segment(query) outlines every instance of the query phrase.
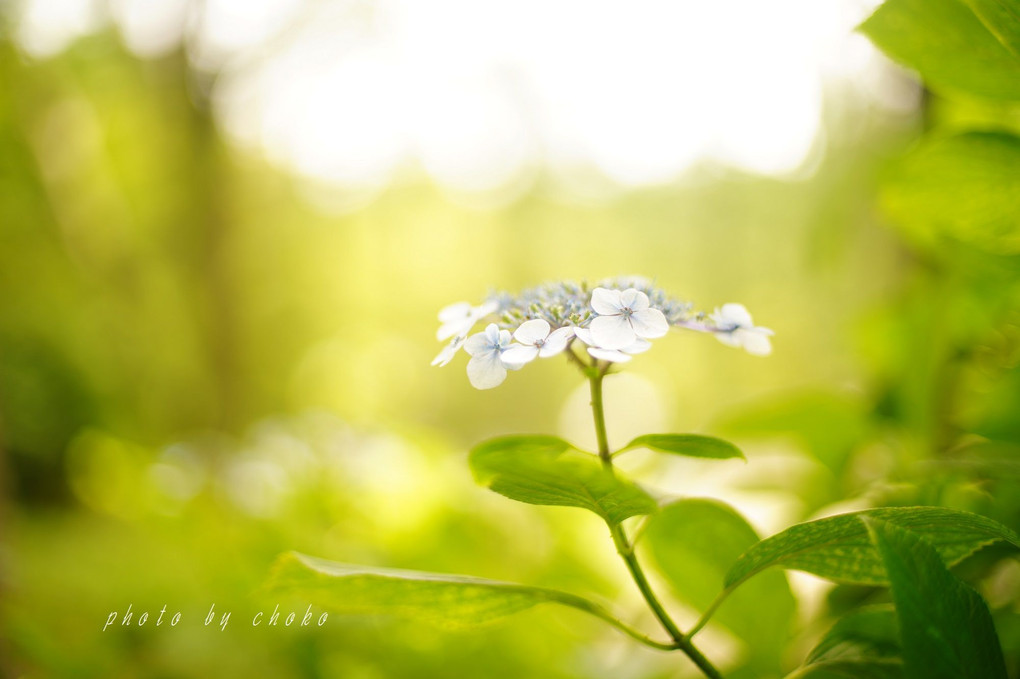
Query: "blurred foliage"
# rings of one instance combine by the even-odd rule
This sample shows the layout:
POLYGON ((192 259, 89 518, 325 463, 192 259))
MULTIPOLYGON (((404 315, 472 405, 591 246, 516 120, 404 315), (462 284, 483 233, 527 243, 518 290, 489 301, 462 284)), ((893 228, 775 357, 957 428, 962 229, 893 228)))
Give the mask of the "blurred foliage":
MULTIPOLYGON (((677 336, 606 382, 609 435, 623 442, 651 430, 704 431, 735 436, 750 463, 723 473, 669 456, 627 460, 644 483, 699 497, 714 489, 751 518, 752 529, 704 507, 699 522, 734 523, 720 553, 749 536, 838 509, 919 504, 960 508, 1020 526, 1020 241, 1016 25, 982 0, 890 0, 863 28, 882 49, 920 73, 930 90, 920 120, 866 107, 849 92, 828 93, 824 152, 813 172, 791 179, 762 178, 706 165, 683 183, 627 193, 598 204, 564 203, 542 182, 513 205, 485 212, 463 206, 424 181, 399 184, 358 213, 331 216, 308 207, 303 185, 223 140, 209 106, 210 75, 192 72, 183 51, 155 60, 137 60, 108 31, 84 38, 55 58, 33 62, 0 35, 0 457, 5 500, 0 521, 0 674, 27 676, 659 677, 690 675, 686 661, 643 648, 581 613, 530 611, 480 630, 451 632, 393 620, 332 617, 325 629, 251 627, 256 611, 305 611, 306 602, 278 600, 259 589, 276 554, 291 549, 345 561, 500 578, 620 601, 627 623, 652 630, 597 519, 566 509, 516 506, 473 486, 465 463, 470 443, 488 435, 552 430, 581 445, 590 437, 585 393, 567 364, 514 376, 496 392, 474 392, 459 369, 430 370, 435 311, 448 302, 555 278, 641 273, 707 308, 739 299, 776 333, 776 354, 763 362, 697 336, 677 336), (180 627, 122 626, 101 631, 108 614, 182 611, 180 627), (201 624, 212 605, 235 616, 225 630, 201 624)), ((839 614, 889 600, 882 589, 845 585, 814 597, 793 582, 799 602, 782 657, 755 662, 721 626, 706 629, 706 652, 727 669, 767 678, 796 667, 839 614)), ((989 550, 955 568, 987 599, 1011 676, 1020 677, 1020 567, 989 550)), ((718 567, 709 556, 688 566, 709 579, 718 567)), ((677 598, 702 606, 697 587, 677 598)))

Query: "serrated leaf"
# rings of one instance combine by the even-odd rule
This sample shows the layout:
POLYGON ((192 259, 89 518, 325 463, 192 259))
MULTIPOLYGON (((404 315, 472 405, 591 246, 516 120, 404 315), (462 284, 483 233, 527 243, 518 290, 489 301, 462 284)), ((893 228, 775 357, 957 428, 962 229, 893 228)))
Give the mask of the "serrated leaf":
POLYGON ((587 509, 599 515, 610 525, 615 525, 632 516, 653 513, 658 508, 655 500, 638 486, 606 470, 595 456, 577 451, 567 442, 553 436, 509 436, 486 441, 476 446, 469 455, 469 463, 477 482, 508 498, 531 504, 553 506, 569 506, 587 509))
POLYGON ((989 609, 980 595, 953 575, 945 565, 939 552, 926 540, 916 533, 879 519, 865 517, 863 520, 886 568, 899 622, 906 676, 912 679, 1006 679, 1007 675, 1001 650, 989 609))
POLYGON ((967 512, 939 507, 895 507, 874 509, 840 515, 795 525, 754 545, 738 559, 726 576, 725 586, 729 591, 752 576, 771 566, 804 571, 839 582, 872 585, 884 585, 888 583, 882 559, 869 537, 861 518, 876 518, 919 533, 929 540, 949 566, 957 563, 983 546, 1000 540, 1020 549, 1020 540, 1013 531, 992 519, 967 512))
POLYGON ((809 654, 803 666, 789 675, 786 679, 806 679, 810 677, 833 676, 854 679, 865 677, 876 679, 903 679, 903 669, 896 614, 892 606, 874 606, 857 610, 841 618, 826 634, 809 654))
POLYGON ((881 205, 890 218, 912 238, 922 244, 940 245, 944 241, 965 243, 994 254, 1020 254, 1020 224, 1017 219, 1020 209, 1020 138, 1010 134, 994 132, 971 132, 926 142, 899 162, 887 178, 880 196, 881 205))
POLYGON ((919 72, 929 87, 936 91, 980 96, 986 98, 1013 101, 1020 100, 1020 60, 993 34, 970 8, 959 0, 887 0, 859 27, 877 46, 895 60, 919 72))
POLYGON ((964 0, 986 27, 1001 43, 1015 55, 1020 57, 1020 0, 964 0))
MULTIPOLYGON (((643 533, 642 544, 649 546, 653 561, 672 586, 676 596, 700 610, 708 608, 718 593, 727 569, 739 555, 759 539, 754 530, 736 510, 718 501, 706 499, 683 499, 667 505, 649 520, 643 533)), ((716 612, 713 620, 729 629, 749 646, 749 665, 761 675, 773 675, 780 665, 781 654, 786 645, 795 608, 795 601, 784 574, 778 571, 766 574, 730 597, 716 612)))
POLYGON ((632 634, 601 606, 585 598, 565 592, 474 577, 350 565, 291 552, 281 556, 274 565, 267 587, 273 591, 299 596, 337 613, 355 615, 388 615, 416 619, 452 628, 475 626, 491 622, 543 603, 555 603, 588 612, 632 634))
POLYGON ((746 460, 741 450, 730 442, 714 437, 692 434, 650 434, 637 437, 620 450, 620 453, 637 448, 646 448, 654 451, 699 458, 718 459, 726 459, 737 458, 746 460))

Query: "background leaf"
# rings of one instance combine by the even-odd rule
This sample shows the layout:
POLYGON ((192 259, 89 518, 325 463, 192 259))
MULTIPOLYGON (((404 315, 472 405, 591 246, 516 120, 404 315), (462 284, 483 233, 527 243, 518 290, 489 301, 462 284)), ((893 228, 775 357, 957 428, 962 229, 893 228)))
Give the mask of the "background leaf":
POLYGON ((916 534, 885 521, 865 517, 865 523, 886 567, 899 620, 906 674, 910 679, 1005 679, 1007 675, 996 632, 986 603, 976 592, 949 572, 940 555, 928 542, 916 534))
POLYGON ((637 437, 618 452, 622 452, 636 448, 647 448, 655 451, 700 458, 721 459, 739 458, 746 460, 741 450, 735 445, 722 439, 708 436, 692 434, 650 434, 637 437))
POLYGON ((1012 101, 1020 100, 1020 59, 1001 43, 971 10, 959 0, 887 0, 859 27, 875 44, 895 60, 918 71, 931 89, 1012 101))
POLYGON ((930 140, 905 157, 891 174, 881 192, 881 203, 888 216, 918 242, 938 246, 943 239, 968 243, 986 251, 999 254, 1015 254, 1020 252, 1020 223, 1016 217, 1020 212, 1020 138, 1006 133, 973 132, 945 138, 930 140))
POLYGON ((605 470, 595 456, 577 451, 567 442, 552 436, 510 436, 485 441, 470 451, 469 462, 476 481, 511 499, 531 504, 580 507, 596 513, 612 526, 629 517, 656 512, 657 502, 638 486, 605 470))
POLYGON ((838 620, 809 654, 803 666, 791 674, 787 679, 819 678, 827 676, 856 678, 867 677, 874 679, 899 679, 903 677, 903 672, 896 614, 892 606, 883 605, 863 608, 850 613, 838 620))
POLYGON ((862 518, 876 518, 914 531, 928 539, 942 558, 950 565, 957 563, 981 547, 996 541, 1003 541, 1020 548, 1020 542, 1014 532, 995 521, 979 515, 941 507, 895 507, 874 509, 839 515, 796 525, 758 543, 742 555, 726 575, 725 586, 731 589, 755 574, 773 565, 804 571, 836 581, 861 584, 882 585, 888 583, 882 558, 870 540, 862 518))
MULTIPOLYGON (((726 570, 740 554, 759 540, 755 530, 734 509, 718 501, 705 499, 685 499, 667 505, 647 523, 643 538, 659 570, 668 580, 677 596, 699 610, 707 609, 719 592, 726 570)), ((784 574, 777 571, 765 574, 732 596, 716 611, 713 620, 729 629, 748 646, 747 676, 763 676, 779 670, 782 651, 787 642, 796 603, 784 574)), ((745 675, 728 673, 735 677, 745 675)))
POLYGON ((1015 55, 1020 57, 1020 2, 1016 0, 964 0, 994 36, 1008 49, 1015 55))

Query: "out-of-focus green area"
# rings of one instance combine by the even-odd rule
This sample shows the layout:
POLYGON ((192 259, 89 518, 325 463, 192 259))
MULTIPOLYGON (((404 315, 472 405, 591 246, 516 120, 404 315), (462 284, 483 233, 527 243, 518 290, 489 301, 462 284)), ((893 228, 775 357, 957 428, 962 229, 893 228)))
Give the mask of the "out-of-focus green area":
MULTIPOLYGON (((594 594, 637 625, 653 629, 596 519, 569 509, 516 506, 471 484, 466 449, 481 437, 512 432, 555 432, 583 445, 591 441, 585 387, 567 362, 544 362, 483 393, 469 387, 461 361, 433 369, 435 312, 447 303, 552 279, 641 274, 705 309, 738 300, 776 332, 774 355, 760 360, 703 336, 675 333, 606 382, 610 439, 673 429, 724 434, 742 444, 750 463, 738 471, 679 460, 639 460, 634 474, 651 485, 692 496, 711 494, 735 502, 765 534, 835 507, 934 503, 976 511, 1016 528, 1020 522, 1020 304, 1015 105, 929 97, 917 117, 895 117, 834 91, 827 99, 826 149, 813 174, 781 181, 705 166, 687 183, 626 193, 604 203, 576 205, 551 198, 541 185, 509 207, 484 211, 462 207, 425 182, 401 184, 353 215, 326 216, 308 207, 297 182, 225 143, 182 53, 143 62, 126 53, 114 35, 101 32, 48 61, 27 61, 10 42, 0 42, 0 440, 4 501, 0 523, 0 671, 15 676, 656 677, 687 676, 686 660, 650 651, 578 613, 537 609, 495 626, 455 632, 403 621, 331 617, 324 628, 252 628, 258 610, 305 611, 306 602, 281 600, 259 589, 276 554, 291 549, 347 562, 465 573, 594 594), (103 623, 129 606, 154 618, 145 626, 103 623), (202 624, 211 606, 233 614, 225 630, 202 624), (179 627, 153 626, 163 605, 183 615, 179 627)), ((1013 673, 1020 657, 1020 568, 980 553, 963 568, 991 605, 1013 673)), ((793 667, 833 615, 876 593, 842 586, 820 597, 803 596, 785 655, 793 667)), ((757 675, 742 642, 719 631, 704 646, 723 668, 757 675)))

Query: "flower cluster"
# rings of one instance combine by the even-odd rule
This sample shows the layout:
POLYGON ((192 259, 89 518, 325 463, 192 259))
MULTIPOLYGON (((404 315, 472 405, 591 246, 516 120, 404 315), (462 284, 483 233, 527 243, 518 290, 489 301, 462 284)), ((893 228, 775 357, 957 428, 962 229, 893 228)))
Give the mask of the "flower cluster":
POLYGON ((517 370, 538 358, 548 358, 566 352, 578 362, 590 364, 575 351, 575 345, 581 345, 594 366, 625 362, 650 348, 652 340, 665 336, 672 327, 712 333, 725 344, 740 347, 757 356, 771 353, 771 329, 754 326, 750 313, 740 304, 726 304, 711 314, 693 311, 691 304, 672 298, 644 278, 622 277, 602 281, 595 285, 566 281, 542 285, 516 295, 494 294, 477 306, 462 301, 440 310, 437 340, 449 342, 431 364, 445 366, 462 347, 471 356, 467 368, 470 383, 478 389, 492 388, 504 382, 508 370, 517 370), (482 332, 470 334, 476 324, 484 320, 490 321, 482 332))

